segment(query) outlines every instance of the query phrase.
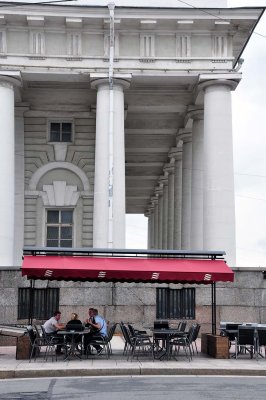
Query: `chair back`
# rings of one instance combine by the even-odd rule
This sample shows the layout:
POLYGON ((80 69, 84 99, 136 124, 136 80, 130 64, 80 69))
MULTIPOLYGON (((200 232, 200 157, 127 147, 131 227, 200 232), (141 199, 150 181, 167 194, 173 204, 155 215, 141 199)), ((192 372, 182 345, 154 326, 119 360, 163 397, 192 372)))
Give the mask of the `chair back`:
POLYGON ((34 345, 34 342, 36 338, 36 334, 35 334, 32 326, 30 325, 29 324, 26 328, 26 329, 28 333, 31 344, 32 345, 34 345))
POLYGON ((184 332, 186 328, 187 324, 187 322, 186 321, 182 321, 180 324, 179 329, 181 332, 184 332))
POLYGON ((241 345, 254 345, 255 327, 243 326, 239 326, 238 329, 238 344, 241 345))
POLYGON ((126 343, 128 343, 131 347, 132 343, 133 345, 131 337, 129 333, 128 329, 122 321, 120 324, 120 325, 122 333, 124 337, 126 343))
POLYGON ((195 324, 195 329, 193 331, 193 335, 192 340, 193 342, 197 340, 196 339, 198 338, 198 336, 200 329, 201 325, 199 324, 195 324))
POLYGON ((259 346, 266 346, 266 328, 264 327, 257 327, 257 331, 258 337, 259 346))
POLYGON ((197 328, 196 324, 193 324, 189 329, 188 331, 187 338, 188 343, 191 344, 193 341, 194 333, 197 328))
POLYGON ((115 323, 109 328, 108 333, 107 340, 110 342, 112 339, 116 329, 117 323, 115 323))
POLYGON ((158 321, 154 321, 154 329, 169 329, 169 322, 166 320, 156 320, 158 321))

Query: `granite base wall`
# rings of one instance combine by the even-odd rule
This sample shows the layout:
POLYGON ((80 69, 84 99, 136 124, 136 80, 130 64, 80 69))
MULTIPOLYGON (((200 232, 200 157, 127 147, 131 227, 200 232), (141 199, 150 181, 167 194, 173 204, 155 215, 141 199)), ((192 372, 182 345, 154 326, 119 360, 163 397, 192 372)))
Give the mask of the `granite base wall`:
MULTIPOLYGON (((75 282, 49 282, 49 287, 60 287, 60 309, 62 313, 61 321, 67 321, 72 311, 79 313, 80 320, 86 320, 89 306, 95 307, 108 321, 115 322, 123 321, 133 323, 138 327, 152 324, 156 317, 156 286, 152 284, 134 284, 75 282)), ((226 321, 266 323, 266 296, 265 292, 266 282, 263 278, 262 270, 236 270, 234 283, 217 284, 217 329, 221 321, 226 321)), ((21 276, 21 272, 17 270, 0 270, 0 324, 22 324, 28 322, 24 320, 18 320, 17 316, 18 306, 18 288, 29 287, 30 283, 27 279, 21 276)), ((203 285, 193 285, 196 289, 196 321, 201 324, 201 332, 211 332, 211 286, 203 285)), ((47 287, 47 281, 35 281, 35 287, 47 287)), ((170 284, 170 288, 179 288, 183 286, 170 284)))

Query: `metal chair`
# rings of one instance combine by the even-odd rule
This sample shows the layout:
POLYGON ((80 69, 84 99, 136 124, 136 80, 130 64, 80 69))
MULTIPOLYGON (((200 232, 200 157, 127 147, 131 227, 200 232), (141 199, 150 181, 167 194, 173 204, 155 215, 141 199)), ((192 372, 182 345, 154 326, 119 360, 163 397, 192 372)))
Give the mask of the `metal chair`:
POLYGON ((193 354, 195 354, 194 352, 194 348, 196 348, 195 349, 198 355, 198 351, 196 341, 198 337, 198 336, 201 326, 200 324, 195 324, 195 328, 193 332, 192 342, 191 345, 193 354), (193 344, 194 346, 194 347, 193 349, 193 344))
POLYGON ((42 324, 41 326, 42 334, 42 338, 46 340, 47 346, 45 354, 45 358, 47 361, 48 355, 52 355, 52 361, 55 354, 56 362, 57 360, 57 354, 56 349, 58 345, 62 346, 66 348, 66 344, 64 338, 65 337, 59 338, 60 337, 51 335, 47 334, 43 326, 42 324))
POLYGON ((184 332, 183 336, 180 337, 176 337, 170 340, 170 355, 172 355, 175 359, 175 354, 179 353, 180 348, 183 348, 186 356, 190 362, 192 359, 193 354, 192 345, 192 340, 194 336, 194 333, 197 328, 197 324, 193 324, 190 328, 188 332, 184 332))
POLYGON ((245 326, 240 326, 238 327, 238 331, 236 348, 235 357, 237 358, 239 353, 243 353, 243 351, 247 352, 249 353, 251 358, 253 358, 253 354, 255 353, 256 345, 255 327, 245 326))
POLYGON ((45 348, 44 357, 45 360, 47 360, 47 356, 46 358, 47 352, 48 343, 45 337, 37 337, 35 332, 34 331, 32 326, 30 325, 29 324, 26 328, 28 333, 31 345, 31 349, 29 361, 30 363, 33 357, 35 362, 38 355, 39 356, 41 352, 42 348, 45 348))
POLYGON ((257 357, 260 356, 264 358, 266 358, 266 328, 264 327, 258 327, 256 328, 257 332, 257 351, 256 355, 257 357), (264 348, 264 357, 260 350, 262 349, 260 348, 264 348))

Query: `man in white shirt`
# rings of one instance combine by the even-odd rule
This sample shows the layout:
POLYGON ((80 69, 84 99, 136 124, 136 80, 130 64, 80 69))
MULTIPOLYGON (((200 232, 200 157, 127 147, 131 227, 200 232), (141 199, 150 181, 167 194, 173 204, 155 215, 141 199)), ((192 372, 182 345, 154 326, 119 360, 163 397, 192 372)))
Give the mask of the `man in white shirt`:
MULTIPOLYGON (((43 324, 43 327, 48 337, 49 336, 57 337, 57 331, 64 328, 65 326, 64 324, 60 323, 59 323, 61 316, 61 312, 59 311, 55 311, 52 317, 43 324)), ((61 350, 62 348, 62 346, 58 344, 57 346, 56 353, 58 354, 62 354, 61 350)), ((59 335, 58 337, 58 341, 60 341, 62 339, 59 335)))

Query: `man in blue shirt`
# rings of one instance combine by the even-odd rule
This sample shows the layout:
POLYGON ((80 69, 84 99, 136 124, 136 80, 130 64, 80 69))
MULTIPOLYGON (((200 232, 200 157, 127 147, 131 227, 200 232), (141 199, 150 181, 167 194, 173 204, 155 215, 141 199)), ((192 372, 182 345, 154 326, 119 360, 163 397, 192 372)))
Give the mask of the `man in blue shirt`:
MULTIPOLYGON (((86 354, 91 354, 91 350, 89 344, 95 340, 96 339, 101 337, 104 338, 107 336, 107 326, 106 322, 103 317, 99 316, 98 314, 98 310, 93 308, 92 313, 92 317, 94 317, 88 320, 86 326, 90 326, 91 330, 88 334, 84 335, 84 350, 86 354)), ((98 344, 93 344, 93 346, 96 350, 98 355, 102 353, 103 347, 102 347, 98 344)))

